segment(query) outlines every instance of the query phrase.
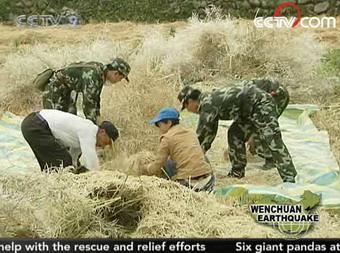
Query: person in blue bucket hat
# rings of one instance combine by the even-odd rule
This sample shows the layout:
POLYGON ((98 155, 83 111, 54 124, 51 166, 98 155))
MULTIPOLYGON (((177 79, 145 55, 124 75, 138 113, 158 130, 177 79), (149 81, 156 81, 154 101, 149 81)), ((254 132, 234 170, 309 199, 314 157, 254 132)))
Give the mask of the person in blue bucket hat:
POLYGON ((160 111, 156 117, 150 121, 150 124, 158 127, 161 135, 160 138, 160 144, 156 159, 155 161, 147 166, 142 173, 149 176, 154 175, 161 177, 165 173, 168 178, 196 191, 206 191, 210 192, 213 190, 215 183, 215 177, 210 164, 207 160, 199 143, 197 136, 194 131, 185 128, 179 124, 180 118, 179 112, 174 108, 167 107, 160 110, 160 111))

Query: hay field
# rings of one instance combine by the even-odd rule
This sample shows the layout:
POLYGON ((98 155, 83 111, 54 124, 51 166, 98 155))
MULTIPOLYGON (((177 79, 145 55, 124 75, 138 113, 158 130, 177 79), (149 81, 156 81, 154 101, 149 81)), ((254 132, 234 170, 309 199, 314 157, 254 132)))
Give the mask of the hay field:
MULTIPOLYGON (((197 194, 170 182, 152 177, 136 177, 138 168, 143 165, 139 158, 148 156, 157 149, 158 132, 146 122, 163 106, 179 106, 176 98, 183 81, 195 83, 204 89, 232 84, 242 79, 258 77, 273 77, 281 81, 289 89, 293 103, 317 103, 324 107, 314 118, 319 126, 328 130, 331 136, 333 150, 339 162, 340 156, 339 133, 339 77, 335 71, 325 68, 322 62, 329 48, 339 48, 339 31, 309 30, 255 30, 250 21, 225 19, 217 13, 212 13, 203 21, 193 18, 187 22, 148 25, 128 23, 107 24, 91 24, 75 28, 61 27, 41 29, 23 29, 1 26, 0 53, 0 109, 23 115, 41 108, 41 94, 33 89, 31 83, 36 74, 48 66, 58 68, 74 61, 100 61, 105 63, 118 56, 128 59, 132 69, 129 85, 123 82, 104 88, 102 98, 102 118, 114 121, 121 130, 121 137, 112 150, 106 150, 102 155, 102 169, 95 174, 71 175, 67 172, 48 176, 40 174, 38 168, 32 168, 32 175, 28 178, 23 176, 1 175, 0 180, 1 201, 0 214, 2 236, 33 237, 258 237, 281 237, 285 236, 272 228, 259 225, 252 220, 245 207, 234 201, 224 201, 203 193, 197 194)), ((321 210, 321 221, 307 237, 340 237, 338 217, 321 210)), ((261 171, 251 170, 240 183, 246 183, 275 185, 281 181, 276 171, 261 171)), ((212 163, 218 167, 229 166, 223 158, 224 136, 218 136, 211 151, 212 163)), ((218 186, 237 182, 220 177, 218 186)))

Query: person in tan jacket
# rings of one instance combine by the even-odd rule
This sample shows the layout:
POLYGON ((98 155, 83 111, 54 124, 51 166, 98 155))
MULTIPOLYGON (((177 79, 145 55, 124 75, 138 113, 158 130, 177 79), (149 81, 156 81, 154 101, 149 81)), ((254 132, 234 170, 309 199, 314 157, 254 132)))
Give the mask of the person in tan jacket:
POLYGON ((179 123, 179 114, 177 110, 173 108, 163 108, 159 113, 150 123, 158 127, 161 133, 160 144, 156 160, 146 168, 143 174, 160 176, 165 172, 170 179, 175 181, 196 191, 206 191, 210 192, 213 190, 215 183, 215 178, 210 164, 205 157, 198 140, 196 134, 192 131, 183 127, 179 123))

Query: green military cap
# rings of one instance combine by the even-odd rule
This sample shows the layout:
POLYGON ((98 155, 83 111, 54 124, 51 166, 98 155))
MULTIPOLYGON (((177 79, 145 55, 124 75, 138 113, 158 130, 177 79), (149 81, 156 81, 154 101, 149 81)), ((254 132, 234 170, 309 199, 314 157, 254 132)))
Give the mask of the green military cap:
POLYGON ((185 109, 185 105, 184 105, 190 97, 191 93, 195 90, 193 88, 189 86, 185 86, 180 92, 177 97, 180 102, 182 103, 182 107, 181 110, 184 110, 185 109))
POLYGON ((113 69, 119 71, 125 78, 129 83, 129 80, 128 75, 131 69, 130 65, 124 60, 120 58, 116 58, 111 62, 113 63, 109 64, 112 68, 113 69))

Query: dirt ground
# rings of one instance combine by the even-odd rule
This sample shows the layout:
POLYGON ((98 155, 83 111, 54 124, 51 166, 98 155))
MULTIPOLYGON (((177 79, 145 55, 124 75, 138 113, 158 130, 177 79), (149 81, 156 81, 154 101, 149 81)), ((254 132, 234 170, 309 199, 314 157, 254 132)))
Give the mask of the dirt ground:
POLYGON ((170 33, 171 27, 176 29, 185 26, 185 22, 178 22, 162 24, 140 24, 128 22, 122 22, 120 23, 89 24, 77 27, 60 26, 56 27, 37 28, 17 27, 4 25, 0 25, 0 31, 1 35, 0 42, 0 63, 3 62, 7 55, 16 51, 20 48, 26 45, 30 45, 38 43, 45 43, 51 46, 60 46, 70 44, 74 45, 88 41, 91 41, 101 39, 108 39, 117 42, 117 41, 124 42, 138 41, 144 37, 148 31, 158 31, 162 33, 170 33))
POLYGON ((315 37, 316 38, 321 42, 326 44, 328 48, 339 48, 340 44, 340 29, 339 22, 340 24, 340 19, 338 16, 337 21, 337 28, 327 29, 318 28, 313 30, 315 37))
MULTIPOLYGON (((47 28, 26 28, 3 25, 0 24, 0 32, 2 36, 0 38, 0 64, 8 54, 16 51, 20 47, 37 43, 46 43, 50 45, 57 45, 74 44, 99 39, 109 39, 122 42, 137 41, 142 38, 150 31, 158 31, 165 34, 170 32, 171 29, 180 29, 186 26, 186 22, 179 22, 155 24, 140 24, 129 22, 122 22, 118 23, 89 24, 77 27, 62 27, 62 26, 47 28)), ((314 37, 319 41, 327 45, 328 48, 339 48, 340 44, 340 24, 335 29, 323 29, 321 28, 313 29, 314 37)), ((296 28, 304 32, 305 28, 296 28)), ((340 23, 340 17, 337 18, 337 23, 340 23)))

